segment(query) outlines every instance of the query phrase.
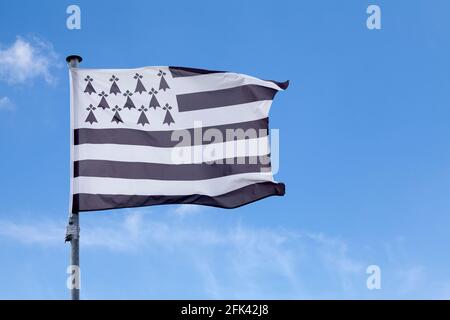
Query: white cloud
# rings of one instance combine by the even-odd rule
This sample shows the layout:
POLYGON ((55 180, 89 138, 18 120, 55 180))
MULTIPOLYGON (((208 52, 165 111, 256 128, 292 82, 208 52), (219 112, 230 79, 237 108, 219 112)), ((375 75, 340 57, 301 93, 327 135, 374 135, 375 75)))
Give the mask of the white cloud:
POLYGON ((0 97, 0 110, 12 110, 14 109, 14 105, 11 100, 7 97, 0 97))
POLYGON ((206 208, 204 206, 187 204, 177 206, 173 211, 178 215, 181 216, 183 216, 200 212, 206 208))
POLYGON ((47 83, 52 83, 56 80, 52 73, 52 68, 61 66, 58 56, 50 43, 35 37, 28 39, 21 37, 17 37, 16 41, 9 47, 0 46, 0 79, 10 84, 23 84, 36 78, 43 77, 47 83))
MULTIPOLYGON (((328 237, 323 234, 316 234, 278 228, 260 228, 247 226, 239 222, 224 226, 205 221, 198 223, 188 219, 175 219, 169 214, 159 218, 154 215, 135 210, 122 217, 106 218, 100 223, 82 219, 81 238, 81 246, 85 252, 103 250, 118 252, 152 255, 157 259, 169 252, 182 259, 184 267, 190 266, 192 275, 200 277, 204 292, 213 298, 234 298, 307 297, 304 283, 306 271, 313 263, 315 269, 325 273, 324 278, 330 277, 329 272, 338 278, 338 284, 343 278, 347 284, 349 278, 359 273, 365 274, 361 264, 347 255, 345 243, 328 237), (287 288, 277 292, 271 289, 272 284, 266 280, 276 278, 280 287, 287 288)), ((36 244, 50 246, 63 246, 64 223, 19 224, 0 220, 0 238, 16 241, 27 244, 36 244)))
MULTIPOLYGON (((94 255, 104 251, 126 256, 147 257, 149 261, 158 260, 158 265, 165 266, 175 264, 193 280, 185 280, 188 284, 197 283, 205 296, 216 299, 303 298, 415 298, 441 298, 449 296, 450 282, 435 276, 422 266, 410 263, 411 259, 399 258, 382 266, 382 290, 375 292, 366 289, 366 267, 373 261, 373 255, 369 257, 370 262, 356 258, 347 242, 328 234, 273 227, 253 227, 233 219, 231 223, 221 224, 209 215, 188 216, 184 219, 176 219, 172 211, 162 214, 154 214, 136 209, 125 213, 105 215, 82 215, 81 246, 85 255, 94 255)), ((68 249, 68 245, 64 245, 65 222, 17 222, 0 218, 0 241, 2 245, 9 241, 28 245, 68 249)), ((151 283, 156 286, 164 286, 164 283, 151 283)), ((161 281, 168 281, 163 276, 161 281)))
POLYGON ((7 238, 20 243, 29 244, 33 244, 49 246, 60 244, 63 242, 65 228, 63 224, 50 222, 42 222, 34 224, 26 223, 18 223, 1 219, 0 224, 0 237, 7 238))

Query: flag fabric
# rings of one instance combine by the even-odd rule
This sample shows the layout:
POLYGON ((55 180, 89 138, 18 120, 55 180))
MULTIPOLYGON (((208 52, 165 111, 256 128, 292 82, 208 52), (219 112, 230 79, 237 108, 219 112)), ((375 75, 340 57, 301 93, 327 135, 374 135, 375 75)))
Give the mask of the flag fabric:
POLYGON ((270 161, 268 117, 270 107, 277 92, 288 88, 288 83, 263 80, 237 73, 178 67, 146 67, 134 69, 70 69, 71 109, 71 209, 73 213, 86 211, 168 204, 194 204, 233 208, 275 195, 285 195, 285 185, 274 181, 270 161))

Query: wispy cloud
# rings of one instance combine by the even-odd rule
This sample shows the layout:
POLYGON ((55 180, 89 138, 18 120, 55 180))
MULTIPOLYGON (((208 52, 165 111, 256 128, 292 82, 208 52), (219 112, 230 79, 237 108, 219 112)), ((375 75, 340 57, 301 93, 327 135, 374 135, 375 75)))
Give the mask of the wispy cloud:
POLYGON ((64 225, 60 223, 47 222, 33 223, 21 223, 5 220, 0 220, 0 237, 6 238, 20 243, 29 244, 33 244, 49 246, 57 245, 62 243, 64 231, 64 225))
MULTIPOLYGON (((195 292, 203 292, 201 297, 232 299, 251 298, 411 298, 449 298, 450 282, 435 276, 417 262, 398 255, 400 248, 386 253, 387 261, 391 255, 399 257, 382 266, 382 291, 376 292, 367 290, 365 284, 367 277, 365 270, 374 257, 368 257, 368 261, 354 254, 354 246, 341 239, 324 233, 276 227, 255 227, 236 219, 226 224, 219 223, 209 215, 196 214, 177 219, 172 210, 162 213, 154 214, 146 210, 135 209, 125 213, 97 216, 83 216, 80 241, 85 255, 96 255, 100 252, 110 252, 112 256, 133 256, 143 262, 156 260, 163 268, 175 265, 179 266, 179 274, 189 273, 188 285, 197 285, 195 292)), ((0 219, 0 242, 4 245, 9 243, 60 249, 68 247, 64 243, 65 221, 43 221, 36 223, 23 220, 0 219)))
POLYGON ((180 205, 178 206, 173 210, 175 214, 176 214, 180 216, 184 216, 201 212, 201 211, 205 210, 206 207, 198 205, 197 205, 183 204, 185 205, 180 205))
POLYGON ((52 69, 60 66, 58 55, 54 50, 52 44, 36 37, 29 38, 25 38, 18 36, 15 42, 9 46, 4 46, 0 45, 0 79, 10 84, 24 84, 36 78, 42 77, 48 83, 54 83, 55 79, 52 73, 52 69))
MULTIPOLYGON (((161 218, 157 218, 153 215, 135 210, 119 219, 111 219, 101 224, 93 224, 92 220, 83 222, 80 239, 83 250, 89 251, 100 249, 129 254, 146 252, 158 259, 169 252, 182 259, 184 266, 190 265, 196 277, 200 278, 205 293, 212 298, 239 298, 248 297, 257 298, 284 297, 297 298, 308 297, 305 273, 314 265, 314 269, 324 272, 324 278, 328 277, 331 281, 338 276, 338 283, 350 284, 352 275, 364 274, 363 264, 348 255, 347 246, 344 242, 324 235, 280 228, 264 228, 252 227, 239 222, 224 226, 205 221, 199 224, 188 219, 174 219, 170 213, 161 218), (276 286, 283 289, 270 289, 274 284, 272 279, 276 279, 276 286)), ((42 223, 38 225, 0 221, 0 237, 27 244, 36 244, 50 246, 61 246, 64 233, 64 223, 42 223)))
POLYGON ((0 110, 12 110, 14 109, 14 105, 12 101, 7 97, 0 97, 0 110))

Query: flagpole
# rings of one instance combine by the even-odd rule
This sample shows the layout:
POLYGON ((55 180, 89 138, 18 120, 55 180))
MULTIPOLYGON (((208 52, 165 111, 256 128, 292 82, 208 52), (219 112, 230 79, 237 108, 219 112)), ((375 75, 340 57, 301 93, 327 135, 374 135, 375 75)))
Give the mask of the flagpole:
MULTIPOLYGON (((79 237, 80 233, 79 220, 79 214, 72 212, 70 207, 70 212, 69 220, 66 233, 66 242, 70 241, 71 246, 70 273, 71 284, 70 288, 71 294, 71 300, 80 300, 80 279, 79 246, 79 237)), ((67 63, 70 68, 78 68, 79 63, 83 60, 79 55, 71 55, 66 58, 67 63)), ((73 132, 70 133, 72 136, 73 132)), ((72 176, 73 172, 70 173, 72 176)))

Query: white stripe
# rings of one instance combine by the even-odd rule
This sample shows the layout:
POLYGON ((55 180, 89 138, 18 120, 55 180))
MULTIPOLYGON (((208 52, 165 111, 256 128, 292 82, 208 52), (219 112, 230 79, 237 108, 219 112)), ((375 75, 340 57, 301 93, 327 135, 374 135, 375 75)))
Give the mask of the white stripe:
POLYGON ((103 194, 140 195, 185 195, 196 194, 212 196, 217 196, 246 186, 251 184, 268 181, 273 182, 272 172, 266 173, 249 173, 233 175, 217 178, 204 180, 186 181, 176 181, 158 180, 136 179, 106 178, 90 177, 75 177, 74 193, 103 194))
MULTIPOLYGON (((110 121, 113 117, 114 113, 111 109, 102 110, 97 108, 94 112, 98 122, 91 124, 85 121, 87 114, 86 112, 75 112, 75 128, 125 128, 150 131, 167 131, 194 128, 194 122, 201 121, 204 127, 251 121, 261 119, 268 117, 269 112, 272 101, 258 101, 250 103, 231 106, 207 109, 178 113, 172 112, 175 123, 169 126, 163 123, 165 113, 160 110, 156 111, 152 109, 147 112, 147 115, 150 125, 143 126, 136 123, 140 114, 138 110, 124 110, 120 112, 121 117, 124 122, 118 124, 110 121)), ((82 99, 90 99, 88 95, 84 95, 82 99)))
POLYGON ((257 78, 242 74, 234 73, 215 73, 213 74, 207 74, 190 77, 181 77, 173 78, 172 81, 177 94, 189 93, 225 89, 231 88, 239 86, 253 84, 268 87, 277 90, 283 90, 274 83, 269 81, 265 81, 257 78))
POLYGON ((120 145, 116 144, 88 144, 76 145, 74 151, 74 160, 102 160, 132 162, 158 163, 167 164, 180 164, 199 163, 228 158, 252 156, 261 156, 269 154, 269 142, 268 137, 262 137, 253 139, 233 141, 229 141, 222 143, 216 143, 204 145, 168 148, 163 148, 148 146, 120 145))

